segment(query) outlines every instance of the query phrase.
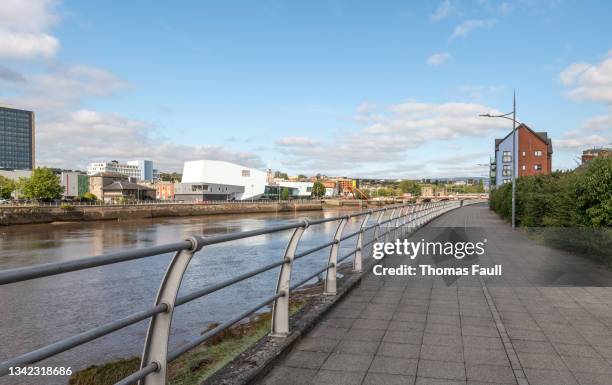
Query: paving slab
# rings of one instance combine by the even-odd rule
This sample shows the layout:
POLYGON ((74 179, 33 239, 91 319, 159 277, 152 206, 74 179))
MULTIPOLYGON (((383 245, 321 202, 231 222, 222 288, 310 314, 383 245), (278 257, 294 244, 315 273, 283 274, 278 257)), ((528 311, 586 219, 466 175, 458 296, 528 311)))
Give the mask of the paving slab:
MULTIPOLYGON (((484 266, 503 264, 505 273, 500 277, 475 278, 465 277, 450 281, 440 277, 383 277, 366 274, 359 285, 304 338, 261 380, 260 384, 332 384, 369 385, 373 384, 448 385, 612 385, 612 273, 582 258, 538 244, 521 231, 513 231, 484 205, 473 205, 449 212, 413 234, 412 239, 434 238, 447 229, 477 228, 479 236, 488 239, 487 253, 477 262, 484 266)), ((392 267, 415 262, 401 256, 391 255, 379 262, 385 266, 392 267)), ((418 263, 442 263, 424 255, 418 263)))

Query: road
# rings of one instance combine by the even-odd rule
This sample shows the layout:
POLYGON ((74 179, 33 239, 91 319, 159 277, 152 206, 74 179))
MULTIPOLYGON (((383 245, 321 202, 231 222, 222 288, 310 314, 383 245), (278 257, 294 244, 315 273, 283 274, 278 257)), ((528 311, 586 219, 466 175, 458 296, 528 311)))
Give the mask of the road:
POLYGON ((582 258, 541 245, 520 231, 513 231, 484 205, 473 205, 449 212, 412 235, 411 240, 456 240, 486 241, 486 254, 476 259, 457 260, 432 256, 422 256, 412 261, 404 255, 387 256, 381 263, 386 267, 426 264, 442 267, 478 264, 484 266, 503 265, 502 276, 484 278, 479 276, 445 277, 365 276, 359 286, 348 294, 260 383, 265 384, 346 384, 489 385, 500 384, 563 385, 612 385, 612 273, 582 258))

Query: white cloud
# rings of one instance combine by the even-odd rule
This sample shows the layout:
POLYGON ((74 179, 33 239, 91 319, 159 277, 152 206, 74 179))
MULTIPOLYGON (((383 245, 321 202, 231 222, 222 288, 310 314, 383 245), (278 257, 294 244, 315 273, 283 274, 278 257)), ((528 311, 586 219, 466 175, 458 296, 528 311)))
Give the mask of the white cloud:
POLYGON ((505 89, 505 86, 501 85, 488 86, 478 85, 464 85, 459 88, 460 92, 469 98, 473 100, 481 100, 497 96, 499 93, 505 89))
POLYGON ((32 109, 49 117, 80 107, 85 100, 94 97, 107 97, 127 88, 127 82, 105 70, 94 67, 82 65, 73 65, 71 66, 60 66, 46 72, 27 77, 20 94, 12 98, 12 102, 25 108, 32 109))
POLYGON ((142 158, 153 159, 157 166, 164 170, 181 170, 184 160, 207 159, 225 160, 263 169, 264 164, 257 154, 249 152, 233 151, 222 146, 208 145, 190 145, 173 143, 166 138, 158 135, 154 126, 146 121, 132 119, 116 114, 80 109, 62 116, 52 122, 42 122, 37 125, 37 156, 41 164, 58 167, 83 168, 91 161, 107 161, 111 159, 126 160, 130 158, 142 158))
POLYGON ((360 114, 365 114, 371 112, 374 108, 375 106, 367 101, 362 103, 357 107, 357 112, 360 114))
POLYGON ((571 98, 577 100, 588 100, 612 104, 612 55, 609 53, 600 63, 594 64, 585 63, 581 62, 572 64, 559 74, 562 84, 569 88, 565 93, 571 98))
POLYGON ((48 30, 58 19, 55 8, 58 3, 53 0, 2 0, 0 4, 0 57, 24 59, 36 57, 51 57, 55 55, 60 45, 59 40, 49 34, 48 30))
POLYGON ((612 110, 610 114, 592 117, 584 121, 580 128, 575 130, 571 130, 564 133, 562 137, 553 141, 553 145, 561 149, 572 150, 577 150, 592 147, 609 145, 612 141, 612 110))
MULTIPOLYGON (((156 126, 146 121, 109 112, 101 112, 85 107, 91 99, 111 97, 129 86, 127 82, 109 71, 97 67, 78 64, 70 65, 47 62, 43 72, 22 74, 0 65, 0 79, 6 84, 12 81, 12 88, 0 87, 0 102, 19 107, 33 110, 37 113, 36 136, 37 164, 47 166, 73 168, 84 168, 90 161, 115 159, 122 160, 139 157, 153 159, 160 170, 180 170, 184 161, 202 158, 224 160, 261 168, 265 165, 259 156, 251 152, 230 150, 224 146, 175 143, 159 134, 156 126)), ((36 62, 40 57, 50 57, 54 55, 60 44, 48 31, 58 19, 55 13, 56 2, 51 0, 0 0, 0 56, 36 62)))
POLYGON ((431 66, 440 66, 451 58, 451 54, 447 53, 438 53, 431 55, 427 60, 427 64, 431 66))
POLYGON ((0 80, 3 80, 8 82, 21 83, 25 82, 25 79, 23 75, 15 71, 14 71, 7 67, 0 65, 0 80))
POLYGON ((583 129, 587 130, 591 132, 602 132, 606 131, 610 134, 612 134, 612 111, 610 111, 610 114, 606 115, 597 116, 590 118, 583 123, 583 129))
POLYGON ((323 170, 327 172, 353 172, 367 165, 403 162, 406 158, 409 151, 432 141, 444 141, 467 137, 480 137, 508 125, 503 121, 479 118, 478 114, 489 112, 497 114, 500 112, 480 104, 459 103, 429 104, 411 101, 390 106, 380 112, 370 112, 357 116, 356 121, 363 123, 360 130, 339 133, 333 140, 322 142, 315 146, 296 146, 279 149, 287 166, 299 164, 302 170, 315 172, 323 170))
POLYGON ((503 15, 507 15, 513 12, 514 8, 515 7, 511 4, 507 2, 503 2, 503 3, 499 5, 497 10, 499 14, 503 15))
POLYGON ((554 143, 555 147, 562 149, 567 149, 576 150, 585 149, 590 147, 594 147, 603 146, 609 143, 609 138, 607 139, 600 135, 576 135, 574 136, 569 136, 562 139, 555 140, 554 143))
POLYGON ((436 10, 431 16, 431 20, 435 21, 439 21, 447 17, 451 14, 452 10, 451 0, 443 0, 439 5, 436 10))
POLYGON ((309 146, 315 145, 318 143, 316 141, 310 138, 302 136, 294 136, 292 137, 284 137, 276 141, 276 144, 280 146, 292 147, 296 147, 309 146))
POLYGON ((479 19, 473 19, 471 20, 467 20, 457 26, 454 30, 450 38, 453 39, 460 37, 466 38, 474 29, 481 28, 492 28, 496 21, 492 19, 485 20, 479 19))
POLYGON ((563 85, 567 87, 565 94, 572 99, 581 101, 586 100, 604 103, 609 106, 608 115, 601 115, 592 117, 583 122, 580 129, 566 132, 561 139, 557 139, 554 143, 556 147, 568 150, 577 150, 595 146, 604 146, 612 143, 612 50, 598 63, 592 64, 583 62, 573 63, 560 73, 560 79, 563 85))

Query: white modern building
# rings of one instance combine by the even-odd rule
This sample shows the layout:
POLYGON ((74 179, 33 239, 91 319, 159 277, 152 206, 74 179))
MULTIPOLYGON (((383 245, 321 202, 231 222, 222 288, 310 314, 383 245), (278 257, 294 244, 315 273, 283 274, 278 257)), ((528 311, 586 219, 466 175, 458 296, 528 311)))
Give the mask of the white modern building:
POLYGON ((185 161, 183 170, 182 183, 187 184, 196 184, 207 187, 207 191, 203 194, 205 196, 209 193, 218 193, 224 191, 228 192, 225 198, 229 200, 239 200, 258 199, 264 194, 267 176, 266 172, 232 163, 223 161, 209 160, 185 161), (211 187, 219 191, 208 191, 211 187))
POLYGON ((131 178, 139 179, 141 174, 140 169, 138 165, 123 164, 114 160, 110 162, 102 162, 90 163, 87 168, 87 174, 91 176, 100 173, 117 173, 125 175, 131 178))
POLYGON ((139 168, 140 174, 138 178, 141 181, 153 181, 155 178, 155 171, 153 167, 153 162, 150 160, 131 160, 127 162, 127 165, 132 166, 136 166, 139 168))
POLYGON ((286 181, 278 181, 277 184, 282 187, 286 187, 294 189, 295 193, 291 196, 295 197, 304 198, 311 197, 312 193, 312 189, 314 184, 313 182, 308 182, 286 181))
POLYGON ((100 173, 117 173, 122 174, 140 181, 147 181, 152 182, 158 178, 157 170, 153 168, 153 162, 150 160, 131 160, 124 164, 114 160, 110 162, 100 162, 90 163, 87 168, 87 174, 91 176, 100 173))

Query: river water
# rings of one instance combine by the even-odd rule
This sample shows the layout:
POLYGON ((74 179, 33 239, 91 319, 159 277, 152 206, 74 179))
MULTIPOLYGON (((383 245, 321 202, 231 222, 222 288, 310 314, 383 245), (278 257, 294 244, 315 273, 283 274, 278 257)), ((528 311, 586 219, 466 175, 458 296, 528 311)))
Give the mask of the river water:
MULTIPOLYGON (((0 286, 0 361, 7 359, 152 306, 161 279, 172 255, 168 254, 8 285, 0 286)), ((302 217, 317 218, 335 216, 337 211, 317 212, 210 216, 116 222, 64 223, 0 228, 0 270, 51 262, 72 260, 117 251, 177 241, 194 234, 206 236, 259 229, 297 220, 302 217)), ((291 235, 289 231, 206 247, 194 256, 184 278, 179 295, 188 293, 280 259, 291 235)), ((274 292, 278 268, 177 308, 174 313, 170 350, 196 337, 212 322, 224 321, 274 292)), ((141 354, 148 321, 144 321, 44 361, 39 365, 68 366, 75 370, 94 364, 141 354)), ((334 222, 309 227, 303 236, 298 252, 330 240, 338 224, 334 222)), ((296 261, 292 281, 297 282, 325 265, 329 253, 326 249, 296 261)), ((17 378, 2 377, 0 384, 34 383, 43 384, 66 384, 66 378, 17 378)), ((358 219, 351 219, 345 230, 345 234, 358 228, 358 219)), ((345 241, 344 250, 353 249, 356 238, 345 241)))

